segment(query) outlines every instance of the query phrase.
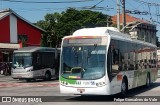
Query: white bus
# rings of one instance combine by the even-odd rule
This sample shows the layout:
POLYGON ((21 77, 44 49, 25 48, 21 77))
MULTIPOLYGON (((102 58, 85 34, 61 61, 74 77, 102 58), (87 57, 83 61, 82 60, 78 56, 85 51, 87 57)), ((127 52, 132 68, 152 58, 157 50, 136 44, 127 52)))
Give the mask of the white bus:
POLYGON ((157 53, 158 65, 157 63, 158 67, 158 77, 160 77, 160 48, 157 48, 157 53))
POLYGON ((110 27, 98 27, 96 28, 86 28, 75 31, 72 36, 67 36, 63 38, 61 47, 59 80, 60 82, 60 92, 64 94, 69 94, 92 95, 110 95, 119 93, 126 94, 127 90, 143 85, 150 86, 151 83, 156 80, 157 76, 157 65, 156 46, 152 44, 136 40, 132 40, 129 35, 120 33, 116 28, 110 27))
POLYGON ((59 72, 59 59, 60 49, 43 47, 25 47, 14 51, 13 56, 12 69, 11 74, 13 79, 24 79, 28 81, 32 81, 30 80, 40 78, 42 79, 49 80, 54 76, 57 76, 59 72))

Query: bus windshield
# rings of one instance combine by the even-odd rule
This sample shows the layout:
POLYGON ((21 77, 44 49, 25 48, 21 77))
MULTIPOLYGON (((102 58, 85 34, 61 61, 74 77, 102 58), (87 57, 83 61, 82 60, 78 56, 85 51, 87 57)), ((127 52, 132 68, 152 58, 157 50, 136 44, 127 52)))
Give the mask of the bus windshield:
POLYGON ((24 68, 32 66, 32 58, 31 53, 15 53, 13 56, 13 60, 12 67, 15 68, 20 67, 24 67, 24 68))
POLYGON ((97 79, 103 77, 105 73, 105 66, 106 50, 106 46, 94 45, 90 46, 69 46, 63 47, 62 54, 61 72, 63 77, 73 79, 97 79))

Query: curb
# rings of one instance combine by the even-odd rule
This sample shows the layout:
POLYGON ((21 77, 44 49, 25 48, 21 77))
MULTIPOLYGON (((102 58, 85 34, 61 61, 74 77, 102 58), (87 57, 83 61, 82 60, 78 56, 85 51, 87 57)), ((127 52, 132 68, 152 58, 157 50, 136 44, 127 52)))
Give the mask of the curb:
POLYGON ((35 87, 33 86, 41 87, 45 86, 46 87, 54 87, 59 85, 58 81, 57 83, 52 84, 54 83, 51 84, 47 83, 42 84, 44 83, 33 84, 29 83, 25 84, 27 83, 0 83, 0 88, 3 87, 27 87, 25 86, 30 87, 35 87))

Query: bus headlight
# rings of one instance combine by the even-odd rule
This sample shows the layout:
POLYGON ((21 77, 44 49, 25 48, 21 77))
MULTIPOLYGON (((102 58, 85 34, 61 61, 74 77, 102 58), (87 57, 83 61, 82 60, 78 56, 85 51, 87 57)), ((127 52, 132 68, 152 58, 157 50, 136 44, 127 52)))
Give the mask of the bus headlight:
POLYGON ((29 69, 29 70, 26 71, 29 72, 33 71, 33 69, 29 69))
POLYGON ((105 82, 100 82, 96 83, 96 86, 101 86, 105 85, 105 82))
POLYGON ((64 85, 68 85, 68 83, 64 81, 61 81, 61 84, 64 85))

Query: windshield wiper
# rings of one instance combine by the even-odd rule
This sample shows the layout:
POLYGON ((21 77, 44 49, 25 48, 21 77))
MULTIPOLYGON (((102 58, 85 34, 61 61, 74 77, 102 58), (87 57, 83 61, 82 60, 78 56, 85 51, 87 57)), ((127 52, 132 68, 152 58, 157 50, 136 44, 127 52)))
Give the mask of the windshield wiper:
POLYGON ((94 46, 93 50, 90 51, 88 51, 87 58, 87 59, 91 57, 93 55, 91 54, 92 52, 93 51, 97 52, 96 51, 95 49, 97 48, 97 44, 94 44, 94 46))
POLYGON ((81 78, 83 78, 83 76, 87 69, 81 68, 81 78))

